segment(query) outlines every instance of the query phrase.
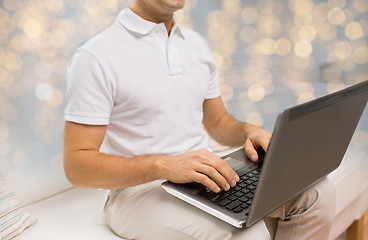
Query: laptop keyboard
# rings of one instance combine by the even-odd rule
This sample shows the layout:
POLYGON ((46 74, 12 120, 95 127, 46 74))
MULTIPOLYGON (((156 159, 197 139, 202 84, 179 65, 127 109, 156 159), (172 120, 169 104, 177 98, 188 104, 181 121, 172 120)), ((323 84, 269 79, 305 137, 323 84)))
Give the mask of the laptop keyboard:
POLYGON ((227 191, 222 191, 218 193, 213 193, 210 189, 206 188, 198 192, 198 195, 205 198, 230 211, 235 213, 239 213, 244 211, 249 208, 252 201, 259 177, 261 169, 257 168, 240 176, 240 180, 235 187, 231 188, 227 191))

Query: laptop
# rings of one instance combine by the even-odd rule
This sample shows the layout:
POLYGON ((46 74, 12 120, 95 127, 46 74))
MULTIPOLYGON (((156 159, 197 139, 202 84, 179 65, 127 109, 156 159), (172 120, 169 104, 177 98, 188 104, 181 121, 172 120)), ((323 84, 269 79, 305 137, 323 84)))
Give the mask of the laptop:
POLYGON ((222 157, 237 173, 241 179, 239 183, 228 191, 222 191, 218 193, 214 193, 204 186, 198 183, 177 184, 167 181, 163 182, 162 186, 167 192, 220 219, 238 228, 249 227, 282 205, 321 180, 340 165, 348 146, 367 103, 368 97, 368 80, 339 91, 283 111, 278 116, 267 152, 261 156, 260 161, 253 163, 246 156, 243 148, 222 157))

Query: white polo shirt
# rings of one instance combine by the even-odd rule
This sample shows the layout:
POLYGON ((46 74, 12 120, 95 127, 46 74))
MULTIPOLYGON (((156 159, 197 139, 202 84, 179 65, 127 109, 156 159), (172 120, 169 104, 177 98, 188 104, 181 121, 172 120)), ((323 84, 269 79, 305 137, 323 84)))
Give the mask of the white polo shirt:
POLYGON ((145 154, 177 154, 207 147, 208 142, 207 135, 202 126, 203 111, 202 106, 204 100, 220 96, 217 72, 210 50, 205 40, 193 31, 174 25, 169 37, 163 23, 157 24, 144 20, 127 8, 124 8, 112 25, 79 48, 72 59, 67 76, 67 92, 65 102, 65 120, 82 124, 99 125, 107 125, 106 135, 101 148, 103 152, 114 155, 130 157, 145 154))

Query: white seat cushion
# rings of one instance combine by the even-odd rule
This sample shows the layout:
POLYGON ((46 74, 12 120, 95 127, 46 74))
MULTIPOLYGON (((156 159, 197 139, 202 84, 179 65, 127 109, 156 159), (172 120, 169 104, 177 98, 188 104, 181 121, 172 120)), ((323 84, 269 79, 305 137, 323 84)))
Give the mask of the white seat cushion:
POLYGON ((79 188, 73 188, 53 197, 31 205, 25 208, 38 219, 38 222, 30 228, 25 230, 21 235, 15 238, 17 240, 66 240, 79 240, 83 239, 94 240, 122 240, 114 234, 113 234, 106 224, 103 214, 103 206, 106 196, 106 191, 102 190, 79 188))

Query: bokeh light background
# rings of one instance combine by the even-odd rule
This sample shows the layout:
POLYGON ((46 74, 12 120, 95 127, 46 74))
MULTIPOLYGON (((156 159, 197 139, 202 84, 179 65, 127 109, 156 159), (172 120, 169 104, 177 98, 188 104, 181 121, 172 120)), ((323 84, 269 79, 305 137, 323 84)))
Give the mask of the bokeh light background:
MULTIPOLYGON (((278 112, 286 108, 335 91, 349 85, 368 79, 368 0, 187 0, 186 8, 176 13, 176 20, 183 25, 197 31, 208 40, 220 72, 221 89, 229 112, 239 118, 272 130, 278 112)), ((123 0, 1 0, 0 6, 0 171, 6 174, 22 199, 41 186, 46 194, 67 185, 63 172, 62 162, 63 106, 66 70, 69 60, 77 47, 113 22, 118 12, 131 1, 123 0)), ((352 142, 353 146, 368 152, 368 118, 365 112, 352 142)))

